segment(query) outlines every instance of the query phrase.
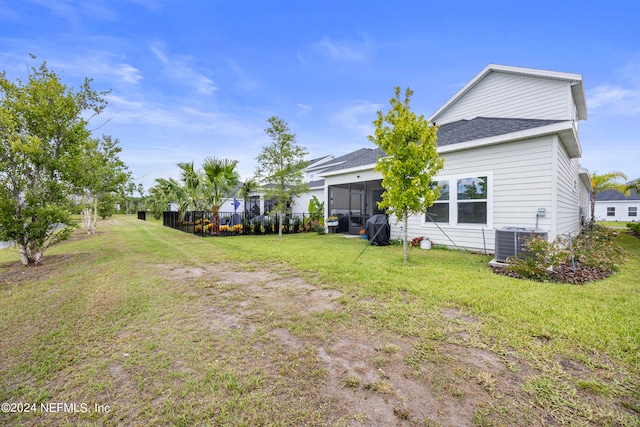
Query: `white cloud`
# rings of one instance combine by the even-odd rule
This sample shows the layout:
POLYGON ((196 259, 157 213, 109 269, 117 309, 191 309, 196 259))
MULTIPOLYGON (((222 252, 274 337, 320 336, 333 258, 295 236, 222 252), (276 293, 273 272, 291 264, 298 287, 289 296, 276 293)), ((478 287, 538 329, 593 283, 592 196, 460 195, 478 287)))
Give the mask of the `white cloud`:
POLYGON ((124 62, 120 62, 113 53, 105 51, 91 51, 87 50, 65 62, 53 60, 51 63, 55 68, 59 68, 77 75, 86 76, 90 76, 94 78, 103 78, 107 80, 113 80, 115 77, 115 83, 137 84, 143 77, 138 69, 132 65, 124 62))
POLYGON ((296 104, 298 108, 298 112, 297 115, 300 116, 306 115, 306 114, 312 110, 312 107, 301 103, 297 103, 299 104, 296 104))
POLYGON ((189 64, 192 60, 191 57, 183 56, 170 57, 163 52, 157 45, 152 45, 150 48, 155 57, 164 65, 168 76, 186 85, 194 87, 198 93, 207 95, 211 95, 218 89, 213 80, 194 70, 189 64))
POLYGON ((247 75, 244 69, 242 69, 234 60, 227 59, 227 63, 231 69, 235 74, 237 78, 237 85, 241 90, 248 91, 253 91, 260 88, 261 86, 257 80, 247 75))
POLYGON ((613 84, 602 84, 587 92, 587 106, 597 111, 604 111, 624 115, 634 115, 640 112, 640 67, 636 61, 630 61, 623 67, 617 70, 618 81, 613 84))
POLYGON ((608 85, 601 85, 593 89, 589 95, 588 100, 588 104, 591 108, 595 108, 619 105, 619 104, 629 102, 629 101, 640 100, 640 91, 624 88, 618 85, 614 86, 608 85))
POLYGON ((348 40, 337 40, 326 37, 319 41, 313 44, 314 49, 318 51, 323 55, 333 60, 340 62, 361 62, 367 60, 370 54, 371 50, 370 44, 364 35, 361 40, 352 41, 348 40))
POLYGON ((372 134, 374 130, 374 127, 372 123, 375 118, 375 113, 383 107, 379 104, 376 104, 365 101, 357 101, 349 105, 339 109, 338 113, 333 116, 332 121, 362 136, 367 136, 372 134))

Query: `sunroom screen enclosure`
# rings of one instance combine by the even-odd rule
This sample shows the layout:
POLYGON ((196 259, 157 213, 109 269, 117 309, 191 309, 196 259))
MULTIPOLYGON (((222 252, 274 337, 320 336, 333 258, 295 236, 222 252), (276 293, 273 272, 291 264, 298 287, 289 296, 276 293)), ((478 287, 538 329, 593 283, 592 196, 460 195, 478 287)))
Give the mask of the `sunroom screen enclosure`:
POLYGON ((381 201, 384 190, 381 185, 382 180, 374 180, 370 181, 356 182, 329 186, 328 190, 329 194, 329 208, 328 212, 330 216, 336 216, 338 220, 337 232, 353 234, 357 235, 371 216, 376 214, 385 213, 384 210, 379 209, 377 202, 381 201))

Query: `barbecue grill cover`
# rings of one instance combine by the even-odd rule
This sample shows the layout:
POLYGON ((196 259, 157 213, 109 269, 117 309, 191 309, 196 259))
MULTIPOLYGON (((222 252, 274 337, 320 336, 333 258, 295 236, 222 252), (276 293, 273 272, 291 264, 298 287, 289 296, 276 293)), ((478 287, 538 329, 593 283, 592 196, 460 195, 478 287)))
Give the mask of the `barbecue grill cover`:
POLYGON ((365 234, 367 235, 371 245, 385 246, 390 244, 389 240, 390 238, 390 227, 388 223, 388 217, 384 214, 377 214, 368 219, 365 224, 365 234))

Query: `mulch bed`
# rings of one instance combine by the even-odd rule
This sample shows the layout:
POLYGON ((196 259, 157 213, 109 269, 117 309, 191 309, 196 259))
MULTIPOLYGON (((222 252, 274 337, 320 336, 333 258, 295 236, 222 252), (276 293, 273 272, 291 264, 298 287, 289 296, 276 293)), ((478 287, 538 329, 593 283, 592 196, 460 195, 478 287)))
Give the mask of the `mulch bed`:
MULTIPOLYGON (((554 268, 554 270, 548 274, 548 281, 552 282, 572 284, 582 284, 601 280, 611 275, 612 271, 602 271, 592 267, 582 265, 576 260, 575 267, 575 274, 572 265, 569 263, 562 264, 554 268)), ((494 273, 520 279, 524 279, 524 277, 514 272, 508 270, 502 267, 491 267, 494 273)))

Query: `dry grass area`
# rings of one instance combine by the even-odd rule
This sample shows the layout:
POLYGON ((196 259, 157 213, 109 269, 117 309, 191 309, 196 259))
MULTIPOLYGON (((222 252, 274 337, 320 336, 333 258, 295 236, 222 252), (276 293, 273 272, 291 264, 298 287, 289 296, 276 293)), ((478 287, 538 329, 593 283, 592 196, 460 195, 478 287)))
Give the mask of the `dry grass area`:
MULTIPOLYGON (((603 354, 594 352, 592 359, 543 360, 551 338, 543 335, 534 338, 535 355, 503 343, 492 343, 483 332, 491 319, 455 305, 428 305, 413 314, 415 329, 403 331, 389 326, 384 316, 395 314, 388 299, 361 294, 292 268, 287 262, 243 263, 229 260, 209 242, 169 230, 154 230, 152 225, 131 226, 132 222, 113 220, 98 237, 66 243, 47 258, 45 267, 24 269, 12 260, 0 265, 0 402, 37 403, 36 412, 0 413, 0 425, 319 425, 366 426, 640 425, 637 401, 610 385, 632 388, 636 381, 603 354), (40 405, 55 402, 86 404, 89 411, 42 412, 40 405)), ((399 291, 392 305, 415 306, 416 295, 399 291)))

